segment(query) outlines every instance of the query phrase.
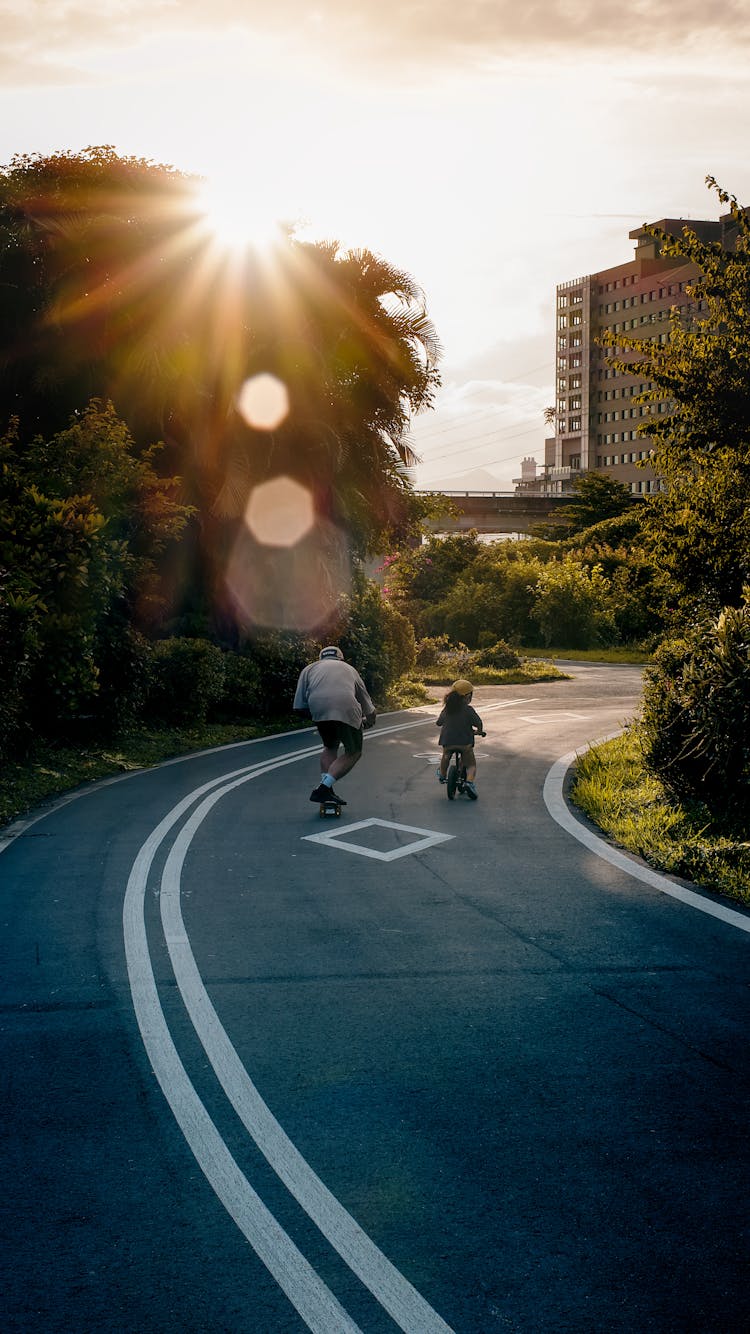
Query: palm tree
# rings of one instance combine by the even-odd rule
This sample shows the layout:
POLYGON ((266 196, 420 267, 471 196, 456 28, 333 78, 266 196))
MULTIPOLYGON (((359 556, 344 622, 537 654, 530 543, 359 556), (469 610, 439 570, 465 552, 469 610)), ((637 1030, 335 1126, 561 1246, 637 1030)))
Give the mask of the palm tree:
POLYGON ((187 500, 199 510, 202 559, 218 570, 255 485, 284 474, 310 490, 317 518, 344 534, 348 545, 359 554, 380 544, 384 532, 399 524, 408 509, 409 427, 413 415, 430 404, 437 380, 438 343, 420 290, 410 276, 367 250, 344 252, 336 242, 305 244, 286 231, 267 255, 221 253, 201 223, 196 178, 141 159, 120 157, 108 146, 74 153, 20 157, 0 171, 0 317, 0 416, 18 415, 22 436, 62 430, 92 395, 112 402, 142 448, 161 437, 169 444, 164 466, 183 475, 187 500), (239 409, 243 384, 258 374, 273 375, 285 388, 290 410, 279 425, 262 429, 244 420, 239 409))

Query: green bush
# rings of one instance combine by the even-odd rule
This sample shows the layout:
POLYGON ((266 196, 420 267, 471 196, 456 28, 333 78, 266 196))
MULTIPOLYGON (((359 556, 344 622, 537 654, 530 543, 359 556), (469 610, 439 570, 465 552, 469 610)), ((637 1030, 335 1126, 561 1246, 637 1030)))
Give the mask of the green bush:
POLYGON ((221 698, 218 704, 218 711, 223 718, 233 721, 244 721, 257 717, 259 711, 262 693, 261 673, 258 664, 250 656, 228 651, 224 656, 224 684, 221 698))
POLYGON ((140 721, 146 708, 151 683, 152 647, 141 633, 128 624, 124 617, 113 617, 102 624, 96 637, 95 654, 99 669, 98 688, 94 703, 94 713, 99 732, 103 735, 113 736, 140 721))
POLYGON ((562 561, 549 563, 541 569, 536 586, 533 614, 539 626, 545 648, 553 645, 566 648, 590 648, 615 641, 616 635, 612 614, 609 604, 609 586, 599 567, 588 568, 567 555, 562 561))
POLYGON ((440 681, 470 676, 476 665, 476 654, 463 643, 452 644, 444 635, 433 641, 439 645, 437 653, 432 655, 432 661, 422 669, 425 679, 440 681))
POLYGON ((175 638, 156 642, 152 648, 150 688, 148 694, 148 711, 151 717, 170 724, 204 722, 209 712, 221 697, 224 685, 224 656, 219 648, 204 640, 175 638))
POLYGON ((11 593, 5 586, 5 580, 0 578, 0 644, 3 650, 0 654, 0 757, 7 757, 23 747, 24 739, 30 737, 31 729, 26 705, 29 676, 36 645, 36 621, 39 614, 36 597, 32 595, 21 596, 11 593))
POLYGON ((497 670, 516 668, 521 665, 521 659, 517 652, 503 640, 499 640, 495 643, 480 649, 475 656, 475 660, 478 666, 493 668, 497 670))
POLYGON ((746 591, 742 607, 725 607, 718 619, 697 624, 683 639, 664 642, 655 653, 654 662, 645 675, 643 701, 644 757, 648 765, 675 796, 703 802, 718 826, 745 834, 750 830, 750 590, 746 591))
POLYGON ((305 665, 316 658, 321 647, 320 642, 296 633, 267 631, 259 634, 247 642, 242 652, 256 667, 259 680, 259 690, 257 704, 258 714, 263 717, 290 715, 299 673, 305 665))
POLYGON ((421 670, 437 666, 440 660, 441 655, 449 651, 451 647, 450 638, 444 633, 443 635, 422 638, 415 642, 415 666, 421 670))
POLYGON ((330 629, 330 641, 339 644, 347 660, 359 671, 371 696, 376 703, 383 701, 396 681, 412 672, 415 664, 415 635, 410 621, 387 600, 376 583, 359 571, 354 574, 351 594, 342 601, 338 624, 330 629))

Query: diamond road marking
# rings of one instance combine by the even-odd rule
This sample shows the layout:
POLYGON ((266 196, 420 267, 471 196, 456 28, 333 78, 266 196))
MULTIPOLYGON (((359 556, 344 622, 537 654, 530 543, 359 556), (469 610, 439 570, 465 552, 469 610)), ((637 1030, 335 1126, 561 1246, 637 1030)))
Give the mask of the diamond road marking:
POLYGON ((389 862, 452 839, 454 835, 437 832, 387 821, 377 818, 371 818, 348 825, 339 830, 303 836, 304 840, 325 844, 385 862, 389 862), (350 834, 357 830, 366 828, 376 826, 423 836, 407 845, 385 853, 349 842, 342 836, 350 834))

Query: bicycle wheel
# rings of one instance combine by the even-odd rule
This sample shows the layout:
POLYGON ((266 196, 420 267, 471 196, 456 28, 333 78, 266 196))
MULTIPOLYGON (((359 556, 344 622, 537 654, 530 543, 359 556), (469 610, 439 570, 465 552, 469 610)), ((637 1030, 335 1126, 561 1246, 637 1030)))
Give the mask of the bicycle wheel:
POLYGON ((456 792, 458 780, 458 769, 455 760, 450 765, 447 776, 447 783, 446 788, 448 799, 453 800, 456 792))

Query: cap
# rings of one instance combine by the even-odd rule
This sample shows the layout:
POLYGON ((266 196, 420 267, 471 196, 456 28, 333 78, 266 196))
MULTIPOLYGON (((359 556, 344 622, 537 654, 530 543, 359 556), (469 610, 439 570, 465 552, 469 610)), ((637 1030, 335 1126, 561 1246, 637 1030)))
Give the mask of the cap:
POLYGON ((322 648, 319 654, 319 659, 338 659, 343 660, 344 656, 340 648, 336 646, 329 646, 322 648))
POLYGON ((451 690, 456 693, 463 696, 473 693, 473 686, 467 679, 458 679, 451 685, 451 690))

